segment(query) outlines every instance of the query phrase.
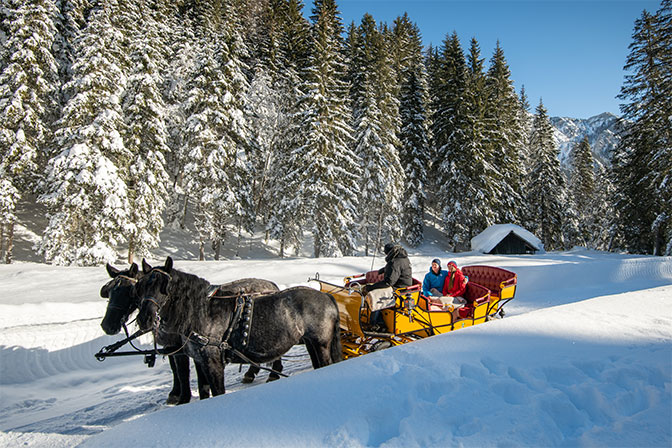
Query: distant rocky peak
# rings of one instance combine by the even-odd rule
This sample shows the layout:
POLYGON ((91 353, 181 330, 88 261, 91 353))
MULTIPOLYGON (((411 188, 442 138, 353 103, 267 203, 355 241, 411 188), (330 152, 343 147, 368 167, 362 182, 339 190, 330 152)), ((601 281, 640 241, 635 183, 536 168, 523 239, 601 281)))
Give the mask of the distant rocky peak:
POLYGON ((560 160, 564 168, 569 169, 569 159, 572 149, 587 135, 596 163, 602 166, 609 166, 612 152, 619 142, 622 126, 617 115, 606 112, 586 119, 563 117, 551 117, 550 121, 554 128, 554 136, 560 152, 560 160))

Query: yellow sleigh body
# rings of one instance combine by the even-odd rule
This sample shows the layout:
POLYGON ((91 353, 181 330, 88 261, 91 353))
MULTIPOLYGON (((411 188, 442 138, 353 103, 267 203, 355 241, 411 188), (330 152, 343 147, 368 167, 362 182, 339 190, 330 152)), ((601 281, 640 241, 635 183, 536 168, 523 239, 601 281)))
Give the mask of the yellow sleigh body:
POLYGON ((467 303, 463 306, 445 306, 439 301, 421 294, 421 284, 416 279, 411 287, 393 290, 393 305, 381 311, 385 328, 374 328, 370 325, 371 309, 362 292, 363 286, 380 281, 377 271, 344 278, 344 286, 332 284, 319 279, 319 275, 313 280, 319 283, 321 291, 333 295, 339 308, 343 355, 345 359, 430 336, 445 333, 486 322, 494 317, 503 315, 503 305, 514 298, 517 278, 515 273, 499 268, 488 266, 466 266, 462 270, 469 280, 464 298, 467 303))

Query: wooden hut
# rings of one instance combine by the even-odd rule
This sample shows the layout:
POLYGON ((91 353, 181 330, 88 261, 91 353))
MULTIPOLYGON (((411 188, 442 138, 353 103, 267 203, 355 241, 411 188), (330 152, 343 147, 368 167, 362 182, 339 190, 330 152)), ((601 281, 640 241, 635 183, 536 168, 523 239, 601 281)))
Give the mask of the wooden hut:
POLYGON ((537 252, 543 252, 543 245, 539 239, 530 232, 520 226, 513 224, 497 224, 489 227, 471 240, 471 250, 488 254, 533 254, 537 252))

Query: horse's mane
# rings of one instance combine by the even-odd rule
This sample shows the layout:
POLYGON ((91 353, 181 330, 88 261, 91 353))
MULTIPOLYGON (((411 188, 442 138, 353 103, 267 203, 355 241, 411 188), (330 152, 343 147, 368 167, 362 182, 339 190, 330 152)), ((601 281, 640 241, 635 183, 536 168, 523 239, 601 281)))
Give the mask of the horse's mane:
POLYGON ((195 275, 173 269, 170 273, 171 279, 168 286, 168 297, 166 302, 161 309, 161 320, 169 329, 183 335, 188 335, 191 330, 192 323, 200 321, 207 315, 208 307, 208 302, 207 297, 210 284, 209 282, 195 275))

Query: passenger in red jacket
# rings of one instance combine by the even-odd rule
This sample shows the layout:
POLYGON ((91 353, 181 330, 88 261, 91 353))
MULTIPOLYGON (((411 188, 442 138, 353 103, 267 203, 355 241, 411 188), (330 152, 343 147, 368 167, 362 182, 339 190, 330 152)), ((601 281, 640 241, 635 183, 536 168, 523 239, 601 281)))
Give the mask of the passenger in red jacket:
POLYGON ((463 297, 466 291, 467 280, 460 269, 459 270, 455 261, 451 261, 447 263, 448 275, 446 277, 442 292, 444 296, 463 297))

